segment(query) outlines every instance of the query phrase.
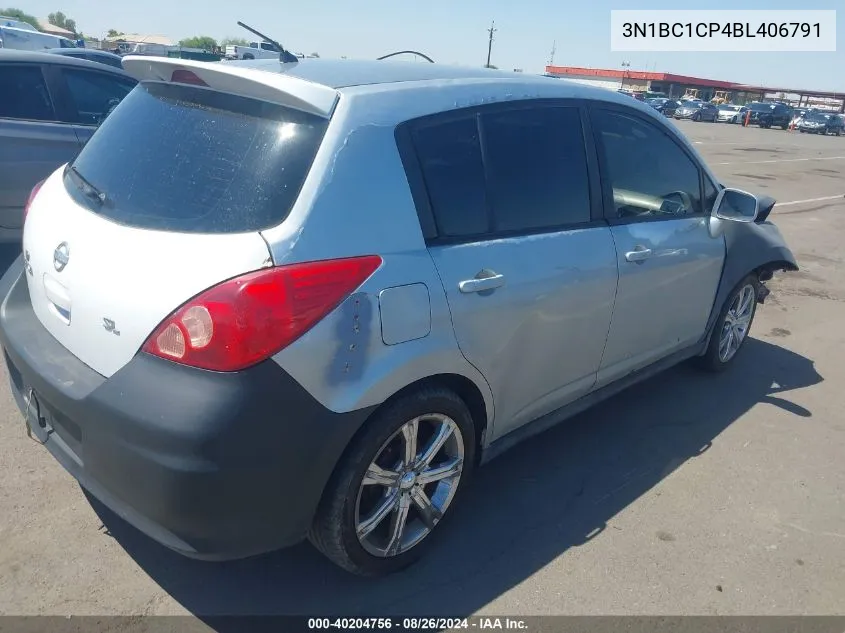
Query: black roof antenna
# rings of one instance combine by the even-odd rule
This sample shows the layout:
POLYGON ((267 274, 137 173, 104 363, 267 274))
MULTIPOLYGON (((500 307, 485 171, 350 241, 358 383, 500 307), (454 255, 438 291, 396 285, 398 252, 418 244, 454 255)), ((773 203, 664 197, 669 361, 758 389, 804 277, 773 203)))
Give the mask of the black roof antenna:
POLYGON ((296 63, 299 61, 297 57, 283 48, 281 44, 277 42, 256 30, 240 21, 236 24, 247 30, 259 37, 264 41, 276 47, 280 55, 280 61, 284 63, 296 63))
POLYGON ((388 54, 377 58, 377 60, 383 60, 397 55, 406 54, 413 54, 418 56, 422 58, 431 63, 435 63, 433 59, 422 53, 416 51, 410 50, 406 50, 404 51, 400 51, 388 54))

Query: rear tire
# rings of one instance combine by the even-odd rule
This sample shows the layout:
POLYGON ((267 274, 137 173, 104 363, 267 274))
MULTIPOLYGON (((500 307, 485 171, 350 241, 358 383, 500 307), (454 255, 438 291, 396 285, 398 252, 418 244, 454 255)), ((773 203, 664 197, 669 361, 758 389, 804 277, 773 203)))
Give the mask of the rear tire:
POLYGON ((428 387, 398 398, 375 413, 347 450, 325 490, 308 537, 314 546, 336 564, 354 574, 371 577, 382 576, 402 570, 415 562, 423 555, 466 488, 475 462, 475 430, 469 410, 463 400, 450 390, 439 387, 428 387))
POLYGON ((756 311, 757 299, 759 295, 759 281, 753 273, 741 280, 727 298, 717 319, 705 354, 695 359, 696 364, 702 369, 712 372, 720 372, 726 369, 734 360, 743 347, 751 328, 756 311))

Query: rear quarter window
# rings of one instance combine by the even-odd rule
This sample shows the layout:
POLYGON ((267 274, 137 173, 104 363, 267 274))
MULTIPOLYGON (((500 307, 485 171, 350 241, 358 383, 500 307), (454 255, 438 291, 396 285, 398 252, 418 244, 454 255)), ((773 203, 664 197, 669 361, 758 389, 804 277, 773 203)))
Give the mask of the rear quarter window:
POLYGON ((67 190, 92 211, 119 223, 141 228, 194 233, 228 233, 260 231, 283 222, 295 202, 325 132, 326 121, 315 116, 265 102, 199 88, 170 84, 141 83, 106 119, 73 163, 74 172, 66 172, 65 183, 67 190), (83 193, 82 179, 102 194, 102 203, 83 193))

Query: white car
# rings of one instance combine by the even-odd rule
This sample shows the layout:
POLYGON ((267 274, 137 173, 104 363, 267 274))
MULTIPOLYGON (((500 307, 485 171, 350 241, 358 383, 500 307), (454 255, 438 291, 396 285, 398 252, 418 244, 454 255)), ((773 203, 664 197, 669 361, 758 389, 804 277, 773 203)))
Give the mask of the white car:
POLYGON ((19 50, 38 51, 57 48, 76 48, 76 44, 68 38, 39 32, 28 28, 22 28, 11 26, 0 26, 0 48, 19 50))
POLYGON ((716 122, 741 123, 741 118, 745 111, 745 109, 740 106, 729 104, 724 104, 719 106, 716 122))
POLYGON ((230 45, 225 47, 225 58, 231 60, 238 59, 243 60, 266 59, 278 59, 280 53, 274 45, 266 42, 251 42, 248 46, 230 45))

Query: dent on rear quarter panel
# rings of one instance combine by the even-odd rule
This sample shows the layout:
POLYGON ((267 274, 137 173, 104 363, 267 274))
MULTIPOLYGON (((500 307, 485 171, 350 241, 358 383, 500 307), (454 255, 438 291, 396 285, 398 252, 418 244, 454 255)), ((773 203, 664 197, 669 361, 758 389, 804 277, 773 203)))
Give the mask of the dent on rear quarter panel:
POLYGON ((715 235, 720 233, 725 237, 726 255, 721 279, 708 323, 707 333, 711 331, 713 325, 730 293, 743 278, 753 271, 768 264, 783 263, 783 267, 792 270, 799 270, 795 258, 776 226, 768 221, 760 223, 746 223, 720 219, 713 216, 710 220, 710 230, 715 235))
POLYGON ((368 360, 369 342, 373 335, 375 327, 374 318, 373 300, 364 293, 357 293, 350 296, 338 309, 334 330, 334 350, 326 367, 326 382, 331 385, 337 385, 347 382, 356 382, 360 380, 368 360))

